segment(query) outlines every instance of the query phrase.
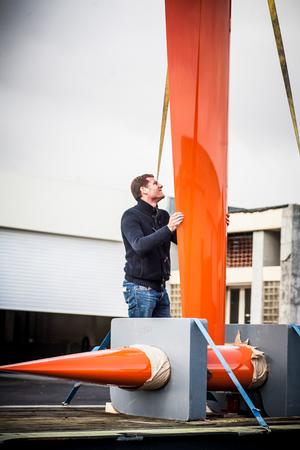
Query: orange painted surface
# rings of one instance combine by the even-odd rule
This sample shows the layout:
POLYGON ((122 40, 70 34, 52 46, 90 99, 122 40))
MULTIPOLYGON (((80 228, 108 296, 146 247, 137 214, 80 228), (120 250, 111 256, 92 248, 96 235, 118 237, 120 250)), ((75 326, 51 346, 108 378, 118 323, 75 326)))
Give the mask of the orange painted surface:
POLYGON ((53 377, 72 379, 80 381, 105 385, 114 385, 122 387, 138 387, 144 384, 151 376, 151 365, 149 360, 145 353, 138 349, 125 347, 127 348, 89 352, 43 359, 16 364, 1 366, 0 370, 4 371, 28 373, 53 377))
MULTIPOLYGON (((249 346, 237 345, 218 345, 218 348, 231 369, 243 387, 247 388, 252 381, 253 375, 253 367, 251 360, 252 351, 249 346)), ((229 376, 211 348, 208 346, 208 377, 207 390, 236 390, 234 383, 231 380, 229 376)))
POLYGON ((178 228, 178 245, 183 317, 207 318, 209 334, 217 344, 224 344, 226 268, 226 228, 227 196, 227 148, 229 57, 230 0, 166 0, 166 19, 171 125, 176 210, 184 212, 184 223, 178 228))

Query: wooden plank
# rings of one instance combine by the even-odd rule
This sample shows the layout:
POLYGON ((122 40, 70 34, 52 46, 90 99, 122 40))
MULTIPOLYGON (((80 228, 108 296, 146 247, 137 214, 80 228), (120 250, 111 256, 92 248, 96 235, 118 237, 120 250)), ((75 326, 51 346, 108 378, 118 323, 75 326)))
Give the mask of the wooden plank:
MULTIPOLYGON (((180 436, 228 434, 237 435, 266 433, 262 428, 258 426, 254 418, 236 417, 223 417, 213 416, 203 421, 182 422, 129 416, 121 414, 106 414, 103 408, 82 408, 64 407, 40 408, 0 408, 0 441, 4 442, 14 439, 33 439, 37 440, 99 438, 125 436, 180 436)), ((272 430, 287 431, 300 430, 300 417, 296 418, 268 418, 268 422, 272 430)))

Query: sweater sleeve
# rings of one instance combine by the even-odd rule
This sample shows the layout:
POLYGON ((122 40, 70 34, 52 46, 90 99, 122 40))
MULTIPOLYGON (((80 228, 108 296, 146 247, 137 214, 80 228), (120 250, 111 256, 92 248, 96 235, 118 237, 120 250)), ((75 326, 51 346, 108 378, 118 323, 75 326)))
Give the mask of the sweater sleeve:
POLYGON ((176 229, 173 233, 172 231, 171 240, 174 244, 177 244, 177 234, 176 229))
POLYGON ((172 237, 172 233, 166 225, 149 235, 145 236, 142 229, 139 221, 137 217, 129 212, 125 212, 123 216, 121 222, 121 229, 123 234, 135 252, 140 256, 142 256, 156 247, 160 245, 165 242, 170 242, 172 237))
MULTIPOLYGON (((170 217, 168 212, 164 210, 161 210, 161 212, 163 215, 164 219, 163 219, 165 224, 168 224, 169 220, 170 217)), ((175 244, 177 244, 177 232, 176 230, 172 232, 171 233, 171 241, 175 244)))

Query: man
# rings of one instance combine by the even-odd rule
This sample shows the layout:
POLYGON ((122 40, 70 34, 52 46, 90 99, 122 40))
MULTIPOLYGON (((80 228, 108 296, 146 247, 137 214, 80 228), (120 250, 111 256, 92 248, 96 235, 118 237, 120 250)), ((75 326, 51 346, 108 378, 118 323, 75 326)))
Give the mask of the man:
POLYGON ((182 212, 176 212, 169 216, 168 212, 162 209, 158 209, 157 203, 164 198, 163 187, 150 173, 135 177, 131 184, 131 191, 138 204, 124 212, 121 221, 121 230, 126 252, 125 277, 123 288, 125 300, 128 306, 128 317, 170 317, 170 301, 165 285, 170 275, 170 247, 171 241, 177 244, 176 231, 184 219, 182 212))

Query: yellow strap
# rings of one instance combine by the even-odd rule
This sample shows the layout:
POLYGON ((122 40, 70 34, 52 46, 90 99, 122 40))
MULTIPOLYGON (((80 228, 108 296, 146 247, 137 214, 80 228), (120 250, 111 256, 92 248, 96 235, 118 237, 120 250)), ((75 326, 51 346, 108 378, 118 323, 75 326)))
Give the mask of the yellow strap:
POLYGON ((168 77, 168 73, 167 71, 166 78, 165 87, 164 98, 162 115, 161 126, 160 140, 158 157, 157 170, 157 180, 159 176, 161 162, 162 154, 164 139, 165 131, 167 116, 169 101, 169 94, 168 77))
POLYGON ((296 116, 293 99, 291 87, 289 77, 287 65, 283 43, 280 28, 279 22, 276 9, 275 0, 268 0, 269 9, 277 48, 278 53, 283 77, 288 101, 292 120, 299 153, 300 155, 300 145, 298 129, 296 116))

